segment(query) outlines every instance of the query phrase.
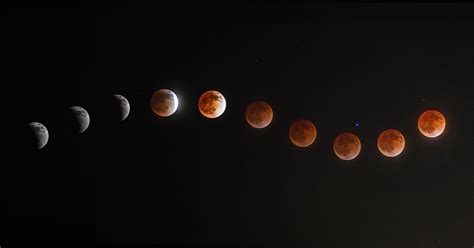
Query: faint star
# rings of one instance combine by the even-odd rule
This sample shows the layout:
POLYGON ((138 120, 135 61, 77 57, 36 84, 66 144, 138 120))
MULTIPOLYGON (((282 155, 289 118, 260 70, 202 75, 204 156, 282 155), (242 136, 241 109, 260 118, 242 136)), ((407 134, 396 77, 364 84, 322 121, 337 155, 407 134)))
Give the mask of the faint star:
POLYGON ((359 123, 355 123, 356 128, 357 128, 361 125, 359 123))

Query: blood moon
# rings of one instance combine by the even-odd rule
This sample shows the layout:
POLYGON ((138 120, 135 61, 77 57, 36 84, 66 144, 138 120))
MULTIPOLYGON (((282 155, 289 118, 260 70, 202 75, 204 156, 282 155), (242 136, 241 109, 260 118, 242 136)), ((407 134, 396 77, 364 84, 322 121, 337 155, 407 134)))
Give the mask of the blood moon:
POLYGON ((216 118, 222 115, 224 112, 226 108, 226 101, 223 95, 219 92, 214 90, 210 90, 202 94, 199 99, 198 104, 199 111, 200 111, 202 115, 208 118, 216 118))
POLYGON ((359 138, 355 134, 351 133, 343 133, 339 135, 338 135, 334 141, 333 146, 334 153, 341 159, 344 160, 351 160, 357 157, 359 154, 361 150, 361 142, 359 138))
POLYGON ((307 147, 311 145, 316 139, 317 135, 317 131, 316 127, 311 121, 307 120, 297 120, 290 126, 289 133, 289 137, 293 144, 299 147, 307 147))
POLYGON ((256 101, 254 102, 253 102, 247 107, 245 115, 247 123, 254 128, 255 128, 259 129, 267 127, 271 122, 273 117, 273 111, 270 105, 267 103, 263 101, 256 101))
POLYGON ((405 145, 405 139, 401 132, 397 130, 393 129, 389 129, 384 131, 378 136, 377 143, 377 145, 380 152, 384 155, 388 157, 393 157, 397 156, 403 152, 405 145))
POLYGON ((425 136, 430 138, 434 138, 437 137, 443 133, 445 129, 446 123, 444 116, 438 111, 436 110, 427 110, 421 114, 418 120, 418 128, 421 133, 425 136))

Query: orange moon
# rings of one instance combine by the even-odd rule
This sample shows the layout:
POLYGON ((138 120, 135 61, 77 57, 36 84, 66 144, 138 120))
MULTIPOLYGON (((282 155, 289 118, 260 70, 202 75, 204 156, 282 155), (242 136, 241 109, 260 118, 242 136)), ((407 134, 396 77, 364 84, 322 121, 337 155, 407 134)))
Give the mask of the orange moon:
POLYGON ((153 112, 157 115, 161 117, 167 117, 173 114, 177 109, 179 104, 178 99, 176 95, 173 91, 166 89, 163 89, 156 91, 153 95, 151 99, 151 108, 153 112))
POLYGON ((217 91, 212 90, 204 93, 200 96, 198 103, 198 107, 202 115, 208 118, 216 118, 222 115, 226 108, 226 101, 224 97, 221 93, 217 91))
POLYGON ((444 116, 438 111, 434 110, 427 110, 421 114, 418 120, 418 128, 421 133, 425 136, 430 138, 434 138, 437 137, 443 133, 445 129, 446 123, 444 116))
POLYGON ((384 131, 378 136, 377 143, 377 145, 380 152, 384 155, 388 157, 393 157, 397 156, 403 152, 405 145, 405 139, 401 132, 397 130, 391 129, 389 129, 384 131))
POLYGON ((259 129, 267 127, 271 122, 273 117, 273 111, 269 104, 263 101, 256 101, 249 104, 247 108, 245 114, 246 120, 250 126, 254 127, 259 129))
POLYGON ((317 131, 316 127, 311 121, 307 120, 299 120, 294 122, 291 126, 289 130, 289 137, 293 144, 299 147, 307 147, 311 145, 316 139, 317 135, 317 131))
POLYGON ((361 150, 361 142, 360 140, 355 134, 351 133, 343 133, 336 137, 336 138, 333 144, 333 148, 334 152, 340 159, 345 160, 351 160, 357 157, 359 154, 361 150))

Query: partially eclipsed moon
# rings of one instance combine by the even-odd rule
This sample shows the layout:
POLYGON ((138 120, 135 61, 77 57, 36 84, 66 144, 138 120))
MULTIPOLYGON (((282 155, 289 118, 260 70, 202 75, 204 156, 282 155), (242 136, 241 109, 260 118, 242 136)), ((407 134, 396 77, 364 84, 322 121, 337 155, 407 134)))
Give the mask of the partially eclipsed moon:
POLYGON ((316 139, 317 135, 317 131, 316 127, 311 121, 307 120, 298 120, 293 123, 290 127, 289 133, 289 137, 293 144, 299 147, 307 147, 311 145, 316 139))
POLYGON ((90 117, 87 111, 83 108, 79 106, 73 106, 69 108, 73 113, 76 119, 77 123, 77 130, 79 133, 83 133, 88 127, 90 123, 90 117))
POLYGON ((204 93, 200 96, 198 103, 198 108, 202 115, 208 118, 216 118, 222 115, 224 112, 226 108, 226 101, 223 95, 217 91, 212 90, 204 93))
POLYGON ((47 128, 42 124, 38 122, 31 122, 33 123, 29 123, 28 125, 31 129, 34 135, 35 140, 34 144, 36 149, 42 149, 47 143, 49 138, 49 134, 47 128))
POLYGON ((127 99, 123 96, 118 94, 114 94, 114 97, 115 99, 118 103, 119 104, 120 118, 121 121, 125 120, 128 116, 130 112, 130 105, 127 99))
POLYGON ((151 99, 151 108, 153 112, 157 115, 161 117, 167 117, 173 114, 177 110, 179 103, 178 99, 176 95, 173 91, 166 89, 163 89, 156 91, 153 95, 151 99))
POLYGON ((254 102, 253 102, 247 107, 245 115, 247 121, 249 125, 255 128, 261 129, 267 127, 271 122, 273 117, 273 113, 272 109, 268 103, 261 101, 256 101, 254 102))
POLYGON ((388 129, 388 130, 383 131, 379 136, 377 140, 377 145, 380 152, 384 155, 388 157, 393 157, 397 156, 403 152, 405 145, 405 141, 404 137, 400 131, 392 129, 388 129))
POLYGON ((437 137, 443 133, 445 129, 446 123, 444 116, 438 111, 436 110, 427 110, 421 114, 418 120, 418 128, 421 133, 425 136, 430 138, 434 138, 437 137))
POLYGON ((357 157, 359 154, 361 150, 361 144, 360 140, 355 134, 351 133, 343 133, 336 137, 333 146, 334 153, 341 159, 344 160, 351 160, 357 157))

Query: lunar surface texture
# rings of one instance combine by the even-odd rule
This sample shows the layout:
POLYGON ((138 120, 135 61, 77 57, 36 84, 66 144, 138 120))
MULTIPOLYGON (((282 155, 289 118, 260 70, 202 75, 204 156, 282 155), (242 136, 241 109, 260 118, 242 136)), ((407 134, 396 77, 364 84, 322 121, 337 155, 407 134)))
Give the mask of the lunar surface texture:
POLYGON ((264 128, 268 126, 271 122, 273 118, 273 111, 269 104, 265 102, 261 101, 256 101, 254 102, 253 102, 247 107, 245 115, 247 123, 251 126, 258 129, 264 128))
POLYGON ((298 120, 293 123, 290 127, 289 133, 289 137, 293 144, 299 147, 307 147, 311 145, 316 139, 317 135, 317 131, 316 127, 311 121, 307 120, 298 120))
POLYGON ((226 108, 226 101, 223 95, 217 91, 212 90, 204 93, 200 96, 198 103, 198 108, 202 115, 208 118, 216 118, 222 115, 224 112, 226 108))
POLYGON ((377 140, 377 145, 380 152, 384 155, 388 157, 395 157, 401 154, 404 149, 405 145, 405 139, 401 132, 397 130, 392 129, 388 129, 388 130, 383 131, 379 136, 377 140))

